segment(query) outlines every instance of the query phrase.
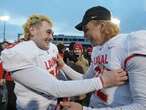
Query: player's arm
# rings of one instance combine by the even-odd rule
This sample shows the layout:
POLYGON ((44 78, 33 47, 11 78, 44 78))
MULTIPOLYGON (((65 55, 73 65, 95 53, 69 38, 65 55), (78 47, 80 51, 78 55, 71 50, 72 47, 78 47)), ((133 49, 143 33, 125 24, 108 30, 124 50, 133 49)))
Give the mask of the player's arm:
POLYGON ((59 54, 57 59, 54 58, 54 60, 56 60, 58 64, 58 68, 61 68, 68 77, 74 80, 85 79, 89 78, 93 78, 95 76, 94 73, 93 66, 92 62, 88 69, 86 73, 84 75, 78 72, 77 72, 67 65, 65 64, 62 58, 61 56, 60 58, 59 54))
POLYGON ((93 91, 101 89, 103 86, 106 87, 122 82, 123 82, 123 74, 116 76, 118 75, 114 73, 112 74, 104 74, 103 76, 96 78, 83 80, 69 81, 61 81, 56 79, 55 77, 48 73, 48 71, 35 66, 34 65, 29 57, 27 52, 18 51, 11 49, 13 50, 8 50, 4 51, 2 55, 2 59, 4 66, 5 69, 9 71, 13 72, 13 76, 16 81, 32 89, 45 94, 48 95, 52 95, 58 97, 65 97, 79 95, 87 93, 93 91), (113 78, 112 76, 113 74, 113 78), (102 78, 102 82, 101 80, 102 78), (103 85, 102 83, 103 81, 103 85))
MULTIPOLYGON (((123 77, 123 73, 122 76, 118 77, 119 78, 114 78, 116 80, 112 80, 113 78, 114 76, 110 75, 112 74, 105 74, 100 77, 89 79, 79 80, 69 81, 65 81, 57 80, 53 75, 49 74, 48 75, 48 71, 38 67, 32 66, 31 67, 19 70, 13 72, 13 77, 18 83, 22 84, 27 87, 37 91, 41 93, 43 93, 47 95, 51 95, 57 97, 63 97, 76 96, 87 93, 97 90, 102 89, 100 88, 106 87, 119 83, 124 82, 121 80, 123 77)), ((115 76, 116 77, 118 76, 115 76)))
POLYGON ((70 78, 74 80, 84 79, 83 74, 80 73, 74 70, 70 67, 68 65, 64 64, 64 67, 63 65, 62 69, 66 75, 70 78))
POLYGON ((63 97, 76 96, 90 92, 103 88, 103 86, 100 78, 96 78, 83 80, 67 81, 64 81, 58 80, 52 75, 47 73, 49 72, 46 70, 40 69, 42 68, 34 67, 32 65, 32 67, 19 70, 13 72, 13 78, 19 83, 25 86, 41 93, 43 93, 47 95, 51 95, 57 97, 63 97))
POLYGON ((65 63, 60 55, 58 55, 58 58, 54 58, 55 61, 56 59, 58 66, 58 68, 63 70, 64 73, 70 78, 74 80, 76 80, 83 79, 83 75, 81 73, 77 72, 67 65, 65 63))
POLYGON ((74 80, 82 79, 93 78, 95 76, 93 68, 93 65, 91 64, 88 69, 86 73, 84 75, 78 72, 77 72, 67 65, 65 64, 62 68, 62 69, 67 76, 74 80))
MULTIPOLYGON (((126 79, 127 81, 127 77, 125 72, 121 69, 116 69, 118 70, 108 71, 103 71, 102 77, 104 76, 103 80, 104 78, 105 80, 103 81, 104 85, 102 86, 106 87, 123 84, 126 79)), ((54 59, 58 62, 59 67, 61 67, 65 74, 68 76, 72 79, 76 80, 81 79, 87 79, 95 77, 95 72, 93 68, 93 64, 91 62, 91 64, 87 71, 85 75, 83 75, 75 71, 70 67, 66 65, 60 56, 58 56, 58 59, 54 59)))

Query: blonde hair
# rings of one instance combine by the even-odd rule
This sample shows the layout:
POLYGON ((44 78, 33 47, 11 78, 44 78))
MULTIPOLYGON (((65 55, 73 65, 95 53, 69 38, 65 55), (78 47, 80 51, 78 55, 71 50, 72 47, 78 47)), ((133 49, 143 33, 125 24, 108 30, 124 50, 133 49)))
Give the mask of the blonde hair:
POLYGON ((53 25, 51 20, 46 16, 40 15, 33 15, 29 17, 27 21, 23 26, 24 32, 24 36, 25 40, 29 40, 31 36, 32 36, 30 32, 30 28, 34 26, 37 27, 39 27, 43 21, 45 21, 52 25, 53 25))
POLYGON ((95 25, 102 25, 103 26, 101 31, 103 36, 105 40, 106 41, 115 36, 119 33, 120 30, 118 25, 113 23, 114 22, 102 20, 93 20, 94 23, 95 21, 95 25))

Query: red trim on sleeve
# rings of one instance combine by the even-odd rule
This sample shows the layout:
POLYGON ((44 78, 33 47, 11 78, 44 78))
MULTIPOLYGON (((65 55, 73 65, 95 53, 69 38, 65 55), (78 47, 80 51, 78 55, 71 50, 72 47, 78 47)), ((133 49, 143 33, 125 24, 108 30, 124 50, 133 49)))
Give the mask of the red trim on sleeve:
MULTIPOLYGON (((108 95, 101 91, 101 90, 97 90, 99 91, 96 91, 96 96, 100 98, 102 101, 107 102, 108 98, 108 95)), ((102 83, 103 86, 104 83, 102 77, 100 77, 100 79, 102 83)))
POLYGON ((124 68, 126 68, 126 65, 130 59, 131 60, 134 56, 135 57, 139 56, 146 57, 146 54, 132 54, 132 55, 127 57, 124 62, 124 68))
POLYGON ((9 49, 14 47, 18 44, 11 44, 7 46, 6 49, 9 49))
POLYGON ((99 90, 97 91, 96 92, 96 96, 98 96, 102 101, 107 102, 108 98, 108 96, 100 90, 99 90))

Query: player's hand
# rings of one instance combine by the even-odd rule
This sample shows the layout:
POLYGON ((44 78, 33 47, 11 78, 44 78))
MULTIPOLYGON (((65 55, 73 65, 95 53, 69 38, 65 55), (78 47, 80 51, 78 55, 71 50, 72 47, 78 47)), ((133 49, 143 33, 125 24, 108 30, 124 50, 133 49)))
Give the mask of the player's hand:
POLYGON ((73 102, 61 102, 60 104, 64 109, 62 110, 82 110, 83 109, 81 104, 73 102))
POLYGON ((57 63, 57 68, 59 69, 63 68, 63 67, 65 64, 62 57, 61 57, 58 53, 57 58, 53 58, 57 63))
POLYGON ((101 77, 103 81, 103 86, 106 87, 115 86, 124 84, 128 78, 127 73, 122 69, 116 69, 118 70, 114 70, 110 71, 104 70, 102 76, 101 77))

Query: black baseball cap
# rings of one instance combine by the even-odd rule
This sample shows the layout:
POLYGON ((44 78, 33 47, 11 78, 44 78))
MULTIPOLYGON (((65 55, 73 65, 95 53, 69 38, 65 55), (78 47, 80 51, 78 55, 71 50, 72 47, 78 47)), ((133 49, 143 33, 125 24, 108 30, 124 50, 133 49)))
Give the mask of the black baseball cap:
POLYGON ((82 31, 82 27, 88 23, 89 21, 94 20, 111 20, 111 12, 107 9, 101 6, 95 6, 97 7, 93 7, 87 10, 84 15, 82 21, 82 22, 75 26, 76 29, 80 31, 82 31))

